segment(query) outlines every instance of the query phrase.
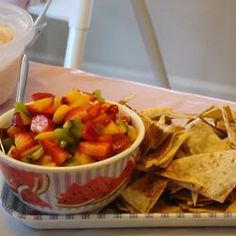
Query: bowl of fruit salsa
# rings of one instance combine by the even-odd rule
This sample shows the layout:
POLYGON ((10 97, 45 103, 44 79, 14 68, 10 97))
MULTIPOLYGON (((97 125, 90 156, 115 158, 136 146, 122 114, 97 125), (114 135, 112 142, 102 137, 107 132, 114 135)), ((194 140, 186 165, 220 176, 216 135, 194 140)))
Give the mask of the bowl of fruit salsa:
POLYGON ((87 212, 101 209, 117 197, 122 189, 127 183, 133 169, 139 150, 139 146, 143 139, 145 131, 141 118, 132 110, 123 105, 107 101, 101 96, 100 89, 90 93, 81 91, 74 88, 63 96, 59 96, 49 93, 36 93, 32 95, 31 103, 15 103, 14 108, 0 116, 0 132, 3 150, 0 154, 0 167, 5 181, 21 201, 37 210, 49 213, 66 214, 87 212))

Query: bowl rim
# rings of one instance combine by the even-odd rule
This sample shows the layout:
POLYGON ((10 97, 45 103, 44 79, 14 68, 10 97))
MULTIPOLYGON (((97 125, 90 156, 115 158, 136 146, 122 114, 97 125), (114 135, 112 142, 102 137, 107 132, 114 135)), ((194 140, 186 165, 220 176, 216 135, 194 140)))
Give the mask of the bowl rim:
MULTIPOLYGON (((132 153, 138 148, 142 141, 144 137, 145 133, 145 128, 143 122, 141 118, 137 113, 126 106, 118 103, 106 101, 113 104, 117 104, 119 108, 119 112, 129 115, 132 119, 133 124, 138 131, 138 135, 135 141, 131 144, 132 145, 120 153, 117 154, 104 160, 88 164, 81 165, 75 166, 62 166, 50 167, 38 165, 35 165, 17 160, 9 156, 0 150, 0 161, 13 165, 17 168, 22 168, 28 171, 45 173, 58 173, 71 171, 82 171, 91 170, 97 168, 101 168, 108 165, 124 159, 127 156, 132 153)), ((14 113, 14 108, 4 113, 0 117, 0 121, 6 117, 14 113)), ((8 120, 4 122, 10 122, 8 120)))

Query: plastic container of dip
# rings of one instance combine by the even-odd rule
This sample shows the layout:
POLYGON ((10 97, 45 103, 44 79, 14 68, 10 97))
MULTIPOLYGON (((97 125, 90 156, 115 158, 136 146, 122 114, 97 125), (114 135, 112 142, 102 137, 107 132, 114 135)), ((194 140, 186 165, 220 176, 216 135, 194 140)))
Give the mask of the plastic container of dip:
POLYGON ((23 9, 17 6, 10 4, 4 3, 0 3, 0 30, 2 28, 7 29, 7 33, 11 33, 12 37, 9 41, 1 42, 1 37, 0 39, 0 105, 7 101, 12 95, 16 88, 18 77, 19 79, 21 59, 26 47, 32 40, 35 34, 35 28, 33 24, 33 20, 29 13, 23 9))

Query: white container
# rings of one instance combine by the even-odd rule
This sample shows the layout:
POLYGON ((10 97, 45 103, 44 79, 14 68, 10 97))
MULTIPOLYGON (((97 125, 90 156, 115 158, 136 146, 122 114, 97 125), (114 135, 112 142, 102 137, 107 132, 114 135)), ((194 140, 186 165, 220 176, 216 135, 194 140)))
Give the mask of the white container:
POLYGON ((18 78, 19 78, 21 58, 27 45, 33 38, 35 33, 35 29, 33 25, 33 20, 29 13, 23 9, 17 6, 10 4, 4 3, 0 3, 0 26, 7 27, 13 35, 13 39, 8 42, 0 44, 0 105, 7 101, 15 91, 18 78))

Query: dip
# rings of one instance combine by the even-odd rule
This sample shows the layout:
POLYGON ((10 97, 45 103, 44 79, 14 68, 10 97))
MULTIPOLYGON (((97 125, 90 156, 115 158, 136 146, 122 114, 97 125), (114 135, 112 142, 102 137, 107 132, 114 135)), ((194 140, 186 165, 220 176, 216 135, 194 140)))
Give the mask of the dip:
POLYGON ((4 26, 0 26, 0 44, 6 43, 12 40, 13 38, 13 34, 9 28, 4 26))

